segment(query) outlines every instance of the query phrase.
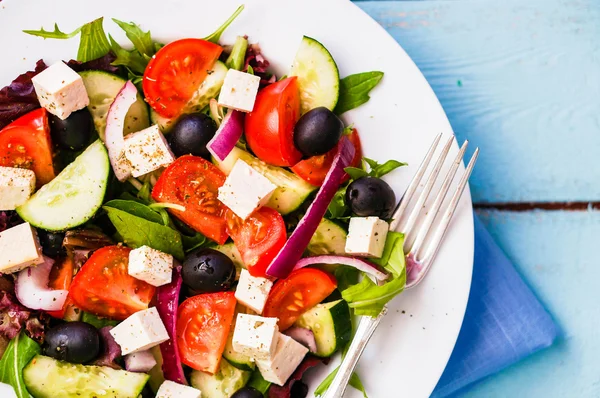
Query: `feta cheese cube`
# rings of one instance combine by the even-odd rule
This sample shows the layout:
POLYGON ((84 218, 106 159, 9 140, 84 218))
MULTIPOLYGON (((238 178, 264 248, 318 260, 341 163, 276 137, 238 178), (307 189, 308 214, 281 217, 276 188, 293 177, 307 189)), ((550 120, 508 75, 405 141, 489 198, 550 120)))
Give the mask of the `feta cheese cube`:
POLYGON ((145 350, 125 355, 124 359, 127 370, 131 372, 138 372, 145 373, 150 371, 157 363, 156 359, 150 350, 145 350))
POLYGON ((252 112, 260 83, 260 77, 251 74, 238 71, 230 68, 227 73, 218 98, 218 104, 222 106, 244 112, 252 112))
POLYGON ((170 283, 172 278, 173 260, 173 256, 154 249, 147 246, 143 246, 131 251, 129 255, 128 274, 135 278, 146 282, 151 285, 158 287, 170 283))
POLYGON ((44 262, 41 248, 36 232, 29 223, 23 223, 6 230, 0 233, 0 273, 7 274, 14 273, 30 266, 40 264, 44 262))
POLYGON ((5 210, 13 210, 27 201, 34 191, 36 180, 35 173, 31 170, 12 167, 4 167, 0 166, 0 211, 5 210))
POLYGON ((123 355, 146 350, 168 340, 169 336, 165 327, 155 307, 152 307, 146 310, 138 311, 110 330, 110 333, 120 347, 123 355))
POLYGON ((223 186, 218 189, 218 199, 242 219, 246 219, 253 211, 267 203, 277 186, 259 172, 254 169, 241 159, 238 159, 234 165, 223 186))
POLYGON ((86 89, 81 76, 60 60, 32 78, 33 83, 40 105, 48 110, 49 112, 63 120, 67 118, 72 113, 82 109, 89 105, 89 100, 86 89))
POLYGON ((233 349, 237 352, 251 357, 255 359, 267 359, 271 357, 274 352, 276 344, 276 336, 278 332, 277 318, 268 318, 259 316, 239 313, 237 317, 232 341, 233 349))
POLYGON ((366 257, 374 257, 378 258, 382 256, 389 227, 388 223, 376 217, 351 217, 349 225, 349 230, 345 247, 346 253, 366 257))
POLYGON ((131 166, 131 172, 133 177, 138 177, 146 174, 168 165, 174 162, 175 158, 165 138, 159 129, 158 125, 153 125, 143 130, 126 136, 125 139, 125 155, 131 166))
POLYGON ((278 385, 283 386, 288 379, 301 363, 308 352, 307 348, 290 337, 278 332, 276 340, 277 340, 275 351, 271 357, 265 360, 255 360, 261 374, 265 380, 278 385))
POLYGON ((176 383, 172 381, 167 380, 162 383, 157 392, 156 398, 201 398, 201 391, 195 388, 176 383))
POLYGON ((17 396, 14 389, 12 385, 0 382, 0 396, 4 398, 17 398, 17 396))
POLYGON ((238 301, 258 314, 262 314, 268 295, 273 285, 273 282, 265 278, 252 276, 246 269, 242 269, 237 287, 235 292, 235 296, 238 301))

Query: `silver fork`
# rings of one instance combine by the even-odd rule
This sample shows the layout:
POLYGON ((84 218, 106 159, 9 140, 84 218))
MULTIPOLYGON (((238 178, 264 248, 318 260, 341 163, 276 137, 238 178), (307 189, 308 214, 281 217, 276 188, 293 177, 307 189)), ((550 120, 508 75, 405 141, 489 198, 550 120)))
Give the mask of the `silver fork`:
MULTIPOLYGON (((468 141, 464 142, 445 177, 433 202, 428 206, 427 201, 436 182, 454 140, 453 136, 448 139, 436 161, 414 205, 410 210, 409 205, 427 170, 439 145, 442 134, 438 134, 401 199, 390 223, 390 230, 403 232, 405 236, 405 247, 407 266, 407 277, 406 290, 415 287, 422 281, 429 270, 442 242, 478 157, 479 149, 477 148, 472 156, 462 177, 436 228, 432 229, 434 222, 439 214, 450 187, 467 149, 468 141), (419 217, 424 211, 425 219, 418 225, 419 217)), ((344 393, 353 372, 368 342, 388 310, 385 306, 378 317, 362 316, 353 339, 346 355, 337 373, 323 398, 341 398, 344 393)))

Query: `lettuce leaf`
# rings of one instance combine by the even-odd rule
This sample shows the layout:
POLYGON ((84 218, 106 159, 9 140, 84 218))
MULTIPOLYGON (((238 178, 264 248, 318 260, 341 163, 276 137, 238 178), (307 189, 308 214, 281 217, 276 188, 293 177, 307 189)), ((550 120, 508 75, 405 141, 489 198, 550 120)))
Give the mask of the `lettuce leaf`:
POLYGON ((20 117, 40 107, 31 79, 33 77, 47 68, 46 64, 40 59, 36 64, 35 69, 22 74, 15 79, 10 85, 0 89, 0 130, 20 117))
POLYGON ((41 352, 40 346, 33 340, 27 337, 23 332, 11 340, 0 362, 0 382, 9 384, 14 388, 17 398, 29 398, 30 395, 26 388, 22 373, 23 368, 30 362, 33 357, 41 352))

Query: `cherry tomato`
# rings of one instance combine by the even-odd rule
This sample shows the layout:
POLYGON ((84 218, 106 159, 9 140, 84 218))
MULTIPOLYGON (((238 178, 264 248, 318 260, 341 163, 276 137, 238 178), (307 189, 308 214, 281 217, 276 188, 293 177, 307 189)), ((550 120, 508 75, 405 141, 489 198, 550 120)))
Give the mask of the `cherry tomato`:
POLYGON ((285 222, 282 217, 276 210, 267 207, 263 207, 253 212, 246 220, 239 219, 232 211, 228 210, 226 218, 227 220, 227 231, 232 238, 241 256, 244 263, 251 275, 262 277, 266 277, 266 269, 284 245, 287 239, 285 222))
POLYGON ((50 181, 56 176, 53 165, 52 150, 52 146, 46 109, 40 108, 25 115, 10 124, 0 131, 0 166, 11 167, 19 167, 33 170, 36 176, 36 186, 40 187, 50 181))
MULTIPOLYGON (((316 156, 310 158, 299 162, 291 168, 293 172, 307 182, 318 187, 322 185, 337 153, 338 147, 336 147, 324 155, 316 156)), ((352 133, 348 137, 355 149, 355 154, 351 164, 352 167, 360 167, 362 159, 362 148, 359 136, 357 130, 353 129, 352 133)), ((341 182, 346 182, 349 178, 347 174, 341 182)))
POLYGON ((311 268, 302 268, 291 273, 287 278, 279 280, 275 283, 267 299, 263 313, 264 317, 276 317, 279 319, 278 324, 280 331, 285 330, 293 325, 293 324, 302 314, 321 302, 333 292, 337 286, 335 278, 327 272, 311 268))
MULTIPOLYGON (((70 288, 73 278, 74 268, 74 264, 71 257, 67 256, 61 258, 54 264, 50 274, 48 285, 49 288, 57 290, 67 290, 70 288)), ((73 306, 73 302, 70 295, 65 302, 61 310, 53 311, 48 311, 48 315, 62 320, 68 307, 73 306)))
POLYGON ((158 202, 179 204, 185 207, 185 211, 170 209, 168 210, 195 230, 221 244, 225 243, 228 237, 226 230, 226 222, 224 217, 227 207, 218 200, 218 188, 224 184, 226 177, 224 173, 211 163, 200 157, 188 155, 179 158, 166 169, 159 178, 152 192, 152 197, 158 202))
POLYGON ((107 246, 96 250, 82 267, 73 280, 69 290, 69 295, 78 307, 84 311, 100 316, 119 320, 123 320, 134 313, 147 308, 155 292, 155 287, 133 277, 128 274, 128 262, 131 249, 120 246, 107 246))
POLYGON ((300 161, 302 154, 295 148, 293 140, 293 129, 300 116, 300 103, 298 83, 296 77, 290 77, 267 86, 258 93, 253 111, 246 116, 245 123, 246 140, 252 150, 259 158, 267 163, 278 166, 291 166, 300 161))
POLYGON ((143 89, 146 100, 155 111, 164 117, 174 117, 180 114, 206 77, 208 72, 219 57, 223 47, 205 40, 191 38, 174 41, 161 48, 151 60, 146 68, 143 79, 143 89))
POLYGON ((213 374, 217 372, 226 343, 235 312, 236 300, 233 292, 220 292, 197 295, 189 298, 179 306, 176 328, 177 332, 177 341, 182 362, 194 369, 213 374))

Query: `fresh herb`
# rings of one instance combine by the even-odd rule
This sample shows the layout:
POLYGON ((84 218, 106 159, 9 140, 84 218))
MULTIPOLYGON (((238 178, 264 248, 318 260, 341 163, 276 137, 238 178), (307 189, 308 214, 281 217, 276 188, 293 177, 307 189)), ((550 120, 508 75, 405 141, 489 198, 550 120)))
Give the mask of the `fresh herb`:
POLYGON ((327 210, 326 218, 330 219, 347 220, 350 218, 351 209, 345 204, 345 196, 347 185, 338 189, 327 210))
POLYGON ((109 318, 102 318, 95 315, 87 312, 83 312, 82 319, 83 322, 90 324, 97 329, 101 329, 102 327, 109 326, 116 326, 118 323, 118 321, 107 319, 109 318))
MULTIPOLYGON (((335 370, 330 373, 320 384, 315 391, 315 396, 320 396, 326 393, 327 390, 331 384, 337 373, 339 369, 339 365, 335 370)), ((349 381, 349 385, 361 392, 362 392, 364 398, 368 398, 366 391, 357 373, 355 371, 351 376, 349 381)))
POLYGON ((185 252, 187 253, 194 250, 199 248, 212 246, 213 242, 200 233, 197 233, 193 236, 187 236, 182 234, 181 236, 184 249, 185 252))
POLYGON ((254 71, 251 65, 248 65, 246 73, 253 75, 254 75, 254 71))
POLYGON ((379 178, 400 167, 408 165, 405 163, 394 160, 389 160, 382 164, 380 164, 376 161, 365 157, 363 159, 365 163, 369 166, 369 171, 360 168, 352 167, 348 167, 344 169, 350 176, 354 180, 364 177, 370 176, 379 178))
POLYGON ((153 40, 149 31, 145 32, 142 30, 140 26, 132 22, 128 23, 113 18, 112 20, 122 29, 124 30, 127 36, 134 46, 135 50, 140 54, 149 60, 155 53, 155 44, 153 40))
POLYGON ((23 368, 30 362, 33 357, 41 352, 40 346, 33 340, 28 337, 22 332, 13 339, 10 342, 0 361, 0 382, 8 384, 12 386, 18 398, 29 398, 30 396, 25 384, 22 373, 23 368))
POLYGON ((248 46, 248 41, 245 37, 241 36, 237 36, 237 37, 231 52, 225 63, 228 68, 240 71, 244 68, 244 64, 246 53, 248 46))
POLYGON ((222 34, 244 9, 244 5, 240 5, 236 10, 215 32, 208 36, 203 39, 209 41, 218 44, 219 41, 222 34))
POLYGON ((112 52, 116 55, 116 59, 111 63, 116 66, 123 66, 128 68, 129 77, 135 79, 140 79, 147 65, 148 61, 138 52, 134 50, 130 51, 124 49, 109 35, 112 52))
POLYGON ((380 82, 383 77, 384 73, 379 71, 368 72, 360 73, 348 76, 340 80, 339 93, 339 98, 335 109, 335 113, 340 115, 365 103, 370 99, 369 92, 380 82))
POLYGON ((54 31, 46 31, 43 27, 39 30, 24 30, 23 32, 28 34, 45 38, 62 39, 69 39, 75 36, 81 32, 82 27, 76 28, 73 32, 69 33, 65 33, 61 31, 56 23, 55 23, 54 27, 54 31))
POLYGON ((264 395, 266 395, 271 385, 271 383, 267 381, 262 377, 261 373, 257 370, 252 373, 252 374, 248 383, 247 386, 251 387, 259 391, 264 395))
POLYGON ((144 204, 130 200, 126 200, 116 199, 108 202, 103 205, 105 206, 117 209, 126 212, 130 214, 158 224, 163 224, 163 220, 160 214, 144 204))

